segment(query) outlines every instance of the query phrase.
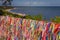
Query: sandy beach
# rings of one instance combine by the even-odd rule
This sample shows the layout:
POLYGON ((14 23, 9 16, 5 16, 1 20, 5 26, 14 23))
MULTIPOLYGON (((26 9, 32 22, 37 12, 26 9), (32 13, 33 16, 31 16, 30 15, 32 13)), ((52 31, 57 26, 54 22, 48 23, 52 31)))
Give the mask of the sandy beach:
MULTIPOLYGON (((10 11, 13 9, 6 9, 5 11, 15 14, 22 16, 26 16, 26 14, 18 13, 10 11)), ((12 8, 15 9, 17 8, 12 8)))

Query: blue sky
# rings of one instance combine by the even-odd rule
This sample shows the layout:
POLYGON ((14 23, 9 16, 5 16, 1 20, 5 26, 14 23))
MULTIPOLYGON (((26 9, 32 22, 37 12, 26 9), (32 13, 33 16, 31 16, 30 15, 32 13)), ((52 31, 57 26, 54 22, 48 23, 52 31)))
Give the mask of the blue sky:
MULTIPOLYGON (((60 6, 60 0, 13 0, 12 5, 17 6, 60 6)), ((1 3, 1 2, 0 1, 0 3, 1 3)))

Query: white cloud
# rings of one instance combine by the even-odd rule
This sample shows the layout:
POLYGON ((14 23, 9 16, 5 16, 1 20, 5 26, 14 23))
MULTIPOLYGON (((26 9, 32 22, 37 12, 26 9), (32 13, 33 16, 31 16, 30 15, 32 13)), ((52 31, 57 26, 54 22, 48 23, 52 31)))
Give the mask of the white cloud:
POLYGON ((26 2, 25 6, 26 5, 29 6, 27 5, 34 6, 40 6, 49 5, 49 3, 43 2, 39 2, 33 1, 35 2, 26 2))
MULTIPOLYGON (((58 6, 56 5, 60 6, 60 0, 54 0, 56 1, 52 0, 13 0, 12 5, 17 6, 58 6)), ((0 2, 0 6, 2 4, 1 0, 0 2)))
POLYGON ((26 2, 22 4, 28 5, 32 4, 30 2, 26 2))
POLYGON ((23 4, 24 7, 24 5, 29 6, 38 6, 46 4, 45 2, 25 2, 20 4, 23 4))
POLYGON ((50 5, 50 3, 46 2, 44 2, 40 1, 42 2, 38 1, 40 2, 33 1, 29 1, 21 2, 17 1, 19 2, 14 2, 14 5, 21 6, 43 6, 50 5))
POLYGON ((44 2, 32 2, 31 6, 32 5, 37 5, 44 4, 44 2))

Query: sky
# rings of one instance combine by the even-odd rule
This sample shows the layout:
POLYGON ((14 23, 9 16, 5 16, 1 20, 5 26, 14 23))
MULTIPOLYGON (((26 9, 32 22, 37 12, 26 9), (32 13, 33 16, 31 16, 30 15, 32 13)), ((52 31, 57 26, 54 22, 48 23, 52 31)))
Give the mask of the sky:
MULTIPOLYGON (((13 6, 60 6, 60 0, 13 0, 12 3, 13 6)), ((1 6, 1 2, 0 0, 0 4, 1 6)))

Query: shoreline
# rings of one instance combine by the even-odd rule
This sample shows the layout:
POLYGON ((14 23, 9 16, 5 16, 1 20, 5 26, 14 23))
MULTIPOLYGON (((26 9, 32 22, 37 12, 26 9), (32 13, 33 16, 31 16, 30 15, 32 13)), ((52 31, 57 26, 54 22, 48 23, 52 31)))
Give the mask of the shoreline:
MULTIPOLYGON (((26 16, 26 14, 18 13, 10 11, 13 9, 6 9, 5 11, 15 14, 22 16, 26 16)), ((15 9, 17 8, 12 8, 15 9)))

